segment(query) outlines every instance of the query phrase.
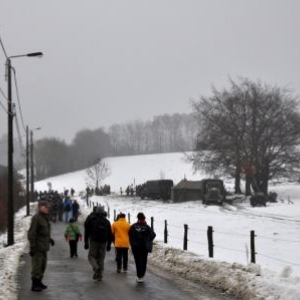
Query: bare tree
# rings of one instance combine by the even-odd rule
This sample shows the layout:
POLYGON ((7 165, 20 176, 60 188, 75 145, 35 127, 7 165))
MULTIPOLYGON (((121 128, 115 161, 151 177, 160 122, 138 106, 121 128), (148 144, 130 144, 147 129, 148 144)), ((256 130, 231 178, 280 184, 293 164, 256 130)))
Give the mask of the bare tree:
POLYGON ((99 159, 98 159, 96 163, 92 166, 86 170, 86 176, 87 174, 86 181, 87 185, 91 188, 93 188, 96 190, 100 189, 100 185, 103 180, 108 177, 111 173, 109 166, 103 160, 99 159))
POLYGON ((212 97, 201 97, 200 101, 193 103, 194 110, 198 116, 199 128, 197 139, 196 152, 191 158, 196 169, 204 169, 212 173, 232 174, 235 178, 235 191, 240 192, 240 183, 241 175, 245 176, 246 188, 246 193, 251 194, 250 186, 252 185, 254 191, 268 192, 268 181, 275 176, 290 176, 300 164, 300 154, 298 148, 300 137, 300 116, 298 112, 298 100, 292 96, 290 91, 277 87, 273 87, 241 78, 238 83, 230 80, 230 89, 219 90, 213 89, 212 97))

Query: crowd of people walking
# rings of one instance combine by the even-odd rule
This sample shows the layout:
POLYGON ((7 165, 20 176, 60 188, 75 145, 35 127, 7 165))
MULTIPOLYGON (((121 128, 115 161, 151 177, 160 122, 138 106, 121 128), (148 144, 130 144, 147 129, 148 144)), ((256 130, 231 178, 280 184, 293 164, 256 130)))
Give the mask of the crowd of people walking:
MULTIPOLYGON (((87 217, 84 223, 84 249, 88 250, 88 259, 93 271, 92 280, 101 281, 103 277, 106 252, 111 251, 111 245, 114 244, 115 251, 116 273, 126 273, 128 269, 128 257, 129 249, 131 246, 136 268, 136 283, 142 283, 146 272, 148 253, 152 251, 153 241, 156 235, 150 226, 146 222, 146 217, 141 211, 137 216, 137 222, 132 225, 129 224, 124 213, 120 213, 111 225, 103 206, 96 206, 93 210, 87 217)), ((68 194, 60 195, 56 192, 45 193, 39 197, 38 207, 38 211, 32 218, 31 224, 28 232, 28 236, 32 266, 31 276, 32 282, 31 290, 39 292, 48 287, 42 281, 46 269, 47 261, 47 253, 50 249, 50 245, 54 246, 55 243, 51 236, 51 230, 50 221, 54 222, 61 221, 67 224, 64 233, 65 240, 69 243, 70 258, 74 258, 78 257, 78 242, 83 239, 83 235, 77 223, 79 212, 79 205, 76 200, 72 200, 68 194)))

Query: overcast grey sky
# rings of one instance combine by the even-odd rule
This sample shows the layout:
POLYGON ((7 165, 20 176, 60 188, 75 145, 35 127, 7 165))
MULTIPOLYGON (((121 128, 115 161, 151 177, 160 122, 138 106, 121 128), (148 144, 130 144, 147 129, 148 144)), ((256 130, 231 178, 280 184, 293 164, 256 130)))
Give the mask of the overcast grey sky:
MULTIPOLYGON (((53 0, 49 1, 33 0, 0 0, 0 33, 8 55, 14 55, 37 51, 44 52, 44 58, 20 58, 11 60, 16 69, 24 120, 30 128, 41 126, 43 131, 36 133, 36 138, 55 136, 71 141, 77 131, 83 128, 94 129, 100 127, 108 128, 112 124, 138 119, 149 120, 155 115, 192 112, 188 99, 210 94, 212 83, 219 89, 228 85, 228 75, 234 79, 239 76, 292 88, 296 95, 300 94, 300 0, 294 0, 155 0, 106 0, 53 0)), ((7 84, 4 79, 5 69, 5 57, 0 47, 0 86, 7 94, 7 84)), ((0 136, 7 132, 7 115, 0 106, 0 136)), ((5 101, 0 94, 0 101, 6 105, 5 101)))

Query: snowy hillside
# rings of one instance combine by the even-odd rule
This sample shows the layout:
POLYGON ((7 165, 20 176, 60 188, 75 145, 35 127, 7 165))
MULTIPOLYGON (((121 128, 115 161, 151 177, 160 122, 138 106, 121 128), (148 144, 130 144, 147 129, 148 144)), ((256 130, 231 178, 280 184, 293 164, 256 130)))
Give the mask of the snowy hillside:
MULTIPOLYGON (((143 210, 149 218, 153 216, 155 220, 155 228, 158 240, 163 242, 164 221, 167 220, 169 227, 169 240, 168 245, 182 250, 183 224, 187 224, 189 228, 188 249, 201 258, 208 259, 206 230, 208 226, 213 226, 214 232, 214 258, 215 262, 239 263, 245 266, 250 262, 250 231, 254 229, 256 236, 256 254, 257 265, 261 268, 258 274, 269 281, 272 277, 273 282, 270 286, 273 290, 274 286, 288 286, 293 290, 295 286, 300 284, 300 254, 298 250, 300 242, 300 185, 296 183, 283 183, 270 186, 270 190, 276 191, 279 195, 279 203, 268 203, 267 207, 251 207, 249 202, 221 207, 215 206, 204 206, 200 201, 174 204, 151 201, 145 201, 135 198, 120 197, 119 192, 121 186, 124 190, 128 185, 142 183, 147 180, 160 178, 173 179, 175 184, 185 177, 190 180, 197 180, 205 178, 206 174, 194 174, 191 165, 181 153, 168 154, 107 158, 106 162, 110 166, 111 174, 103 183, 110 184, 116 196, 110 197, 93 197, 91 201, 108 206, 113 211, 129 213, 134 216, 138 211, 143 210)), ((65 188, 69 189, 73 187, 77 192, 85 190, 85 170, 47 179, 36 184, 38 190, 47 190, 47 182, 51 182, 53 188, 61 191, 65 188)), ((233 180, 226 180, 225 185, 228 190, 232 189, 233 180)), ((289 293, 290 299, 298 299, 294 293, 289 293)), ((285 297, 281 299, 289 299, 285 297)))
MULTIPOLYGON (((275 190, 278 194, 279 203, 268 203, 266 207, 251 207, 249 202, 220 206, 205 206, 199 201, 180 203, 165 203, 158 201, 142 200, 138 198, 119 195, 120 186, 124 190, 128 185, 141 183, 149 179, 168 178, 173 179, 175 184, 185 177, 191 180, 198 180, 205 177, 205 174, 193 174, 191 166, 184 158, 183 153, 109 158, 105 160, 111 168, 111 175, 103 182, 111 185, 114 194, 108 197, 93 197, 89 199, 95 204, 99 203, 111 211, 110 218, 113 222, 113 211, 129 213, 133 223, 137 213, 142 210, 150 223, 150 217, 154 217, 154 228, 157 235, 157 243, 153 253, 150 258, 152 263, 165 268, 171 272, 195 282, 204 282, 236 295, 240 299, 265 299, 300 300, 300 295, 300 225, 300 185, 296 183, 279 183, 270 186, 270 190, 275 190), (254 230, 256 237, 256 265, 249 264, 250 230, 254 230), (207 226, 212 226, 214 231, 214 259, 208 257, 207 232, 207 226), (183 224, 188 224, 188 251, 182 251, 183 241, 183 224), (165 219, 168 225, 168 244, 163 244, 165 219)), ((47 179, 36 183, 36 189, 41 190, 48 190, 47 182, 51 182, 53 188, 61 192, 65 189, 74 188, 77 195, 86 188, 85 181, 85 170, 47 179)), ((15 270, 10 263, 1 267, 0 280, 3 284, 13 287, 6 292, 13 294, 14 288, 12 281, 15 270)), ((16 260, 17 256, 0 246, 0 264, 16 260)), ((85 200, 78 197, 83 219, 91 211, 91 207, 86 206, 85 200)), ((19 254, 25 249, 27 241, 20 239, 15 247, 19 254)), ((26 222, 25 226, 17 226, 19 231, 18 236, 23 237, 29 220, 25 218, 18 221, 26 222)), ((232 181, 226 180, 225 184, 227 189, 232 189, 232 181)), ((2 234, 0 241, 6 240, 2 234)), ((24 215, 24 208, 21 214, 24 215)))
MULTIPOLYGON (((135 184, 141 184, 147 180, 156 179, 173 179, 174 183, 177 183, 185 177, 190 180, 197 180, 205 175, 194 174, 191 164, 187 162, 185 154, 180 153, 172 153, 168 154, 159 154, 122 157, 115 157, 107 158, 104 160, 108 165, 111 171, 111 174, 102 184, 109 184, 113 192, 119 193, 120 187, 124 190, 128 185, 135 184)), ((35 186, 40 190, 48 190, 47 182, 52 182, 52 188, 61 191, 65 188, 70 189, 72 186, 77 188, 77 191, 86 189, 86 171, 82 170, 71 174, 67 174, 47 179, 46 181, 38 182, 35 186)))

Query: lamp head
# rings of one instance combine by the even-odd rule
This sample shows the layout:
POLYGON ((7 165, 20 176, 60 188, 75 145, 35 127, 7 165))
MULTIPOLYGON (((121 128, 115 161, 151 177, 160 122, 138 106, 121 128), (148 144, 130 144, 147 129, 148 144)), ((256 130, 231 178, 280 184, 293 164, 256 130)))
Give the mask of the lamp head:
POLYGON ((35 53, 30 53, 25 56, 32 57, 37 57, 35 56, 39 57, 43 56, 43 53, 41 52, 33 52, 35 53))

